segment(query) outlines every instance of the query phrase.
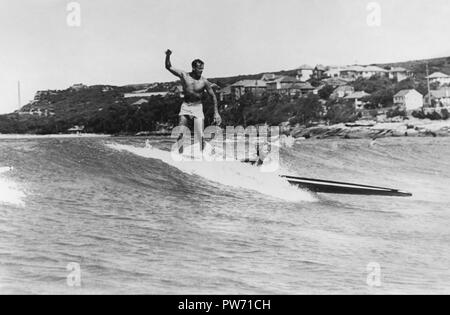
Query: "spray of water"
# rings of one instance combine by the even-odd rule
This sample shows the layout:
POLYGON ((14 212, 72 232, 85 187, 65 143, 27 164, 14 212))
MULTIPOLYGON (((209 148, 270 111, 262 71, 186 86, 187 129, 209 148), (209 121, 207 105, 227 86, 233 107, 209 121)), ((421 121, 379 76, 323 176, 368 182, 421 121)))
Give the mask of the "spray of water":
POLYGON ((12 170, 12 167, 0 167, 0 204, 3 203, 16 205, 21 206, 25 205, 23 200, 25 197, 24 191, 21 191, 17 184, 2 176, 3 174, 12 170))

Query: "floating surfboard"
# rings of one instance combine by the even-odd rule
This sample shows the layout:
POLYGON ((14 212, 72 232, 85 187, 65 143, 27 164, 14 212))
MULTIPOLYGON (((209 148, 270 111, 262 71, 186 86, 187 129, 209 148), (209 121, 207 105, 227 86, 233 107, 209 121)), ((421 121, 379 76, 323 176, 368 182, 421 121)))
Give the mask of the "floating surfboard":
POLYGON ((342 194, 365 195, 395 196, 404 197, 408 197, 413 194, 396 189, 374 186, 362 185, 358 184, 341 182, 307 178, 290 176, 286 175, 282 175, 281 177, 285 178, 290 184, 305 188, 313 192, 322 193, 342 194))

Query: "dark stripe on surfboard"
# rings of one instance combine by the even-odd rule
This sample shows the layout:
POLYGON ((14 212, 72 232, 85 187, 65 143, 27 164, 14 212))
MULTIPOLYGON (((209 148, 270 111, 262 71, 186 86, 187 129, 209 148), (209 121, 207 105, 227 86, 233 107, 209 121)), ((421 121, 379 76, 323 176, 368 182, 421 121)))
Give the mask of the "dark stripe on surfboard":
POLYGON ((369 195, 399 196, 412 196, 412 194, 408 192, 401 191, 397 189, 388 188, 376 186, 363 185, 352 183, 341 182, 307 178, 284 175, 280 177, 284 177, 290 184, 305 188, 311 191, 316 192, 342 194, 369 195))

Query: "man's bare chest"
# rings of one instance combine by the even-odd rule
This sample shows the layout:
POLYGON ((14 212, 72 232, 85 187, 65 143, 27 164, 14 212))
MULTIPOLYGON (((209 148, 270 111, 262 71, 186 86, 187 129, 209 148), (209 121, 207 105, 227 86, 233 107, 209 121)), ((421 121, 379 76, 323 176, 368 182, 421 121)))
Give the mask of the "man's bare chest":
POLYGON ((191 89, 197 91, 203 90, 205 87, 205 83, 202 77, 198 80, 192 78, 189 74, 185 76, 184 80, 184 84, 186 88, 191 89))

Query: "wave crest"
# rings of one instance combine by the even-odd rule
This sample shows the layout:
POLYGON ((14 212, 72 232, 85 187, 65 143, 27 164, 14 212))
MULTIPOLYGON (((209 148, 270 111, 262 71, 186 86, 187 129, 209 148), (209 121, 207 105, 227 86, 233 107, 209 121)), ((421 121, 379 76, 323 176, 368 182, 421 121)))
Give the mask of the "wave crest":
POLYGON ((291 185, 276 173, 272 172, 262 172, 256 167, 237 161, 195 161, 175 160, 170 152, 151 147, 139 147, 128 145, 114 143, 110 143, 106 145, 112 149, 120 151, 126 151, 142 157, 156 159, 160 160, 186 173, 197 175, 209 180, 233 187, 256 191, 262 194, 286 201, 295 202, 312 202, 316 200, 312 194, 291 185))

